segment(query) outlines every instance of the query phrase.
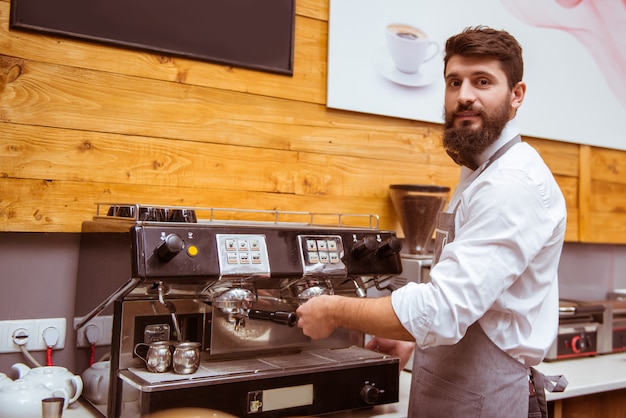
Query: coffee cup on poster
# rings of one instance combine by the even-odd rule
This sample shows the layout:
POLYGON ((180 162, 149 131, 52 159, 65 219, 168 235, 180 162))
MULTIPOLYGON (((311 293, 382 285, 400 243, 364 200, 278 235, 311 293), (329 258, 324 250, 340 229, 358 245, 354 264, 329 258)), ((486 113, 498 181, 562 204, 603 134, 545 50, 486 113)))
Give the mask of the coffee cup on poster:
POLYGON ((386 26, 386 31, 387 47, 397 69, 404 73, 412 74, 418 72, 421 65, 433 59, 439 53, 439 47, 437 43, 430 40, 424 32, 412 25, 401 23, 391 23, 386 26))

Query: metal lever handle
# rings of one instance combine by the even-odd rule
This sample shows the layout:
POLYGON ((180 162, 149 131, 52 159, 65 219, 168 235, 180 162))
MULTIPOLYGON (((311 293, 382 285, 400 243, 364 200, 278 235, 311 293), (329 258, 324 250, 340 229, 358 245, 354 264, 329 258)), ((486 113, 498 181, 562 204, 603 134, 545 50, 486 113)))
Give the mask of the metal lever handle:
POLYGON ((248 318, 261 320, 265 320, 277 323, 291 327, 295 326, 297 322, 297 316, 295 312, 279 311, 267 311, 252 309, 250 309, 248 313, 248 318))

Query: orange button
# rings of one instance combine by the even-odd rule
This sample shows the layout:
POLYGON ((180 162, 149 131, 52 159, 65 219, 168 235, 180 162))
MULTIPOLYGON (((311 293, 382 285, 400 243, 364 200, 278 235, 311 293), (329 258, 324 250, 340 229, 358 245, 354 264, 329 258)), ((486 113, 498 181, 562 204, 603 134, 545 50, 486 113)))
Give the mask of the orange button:
POLYGON ((188 246, 187 247, 187 254, 192 257, 193 257, 197 256, 199 251, 197 247, 194 245, 190 245, 188 246))

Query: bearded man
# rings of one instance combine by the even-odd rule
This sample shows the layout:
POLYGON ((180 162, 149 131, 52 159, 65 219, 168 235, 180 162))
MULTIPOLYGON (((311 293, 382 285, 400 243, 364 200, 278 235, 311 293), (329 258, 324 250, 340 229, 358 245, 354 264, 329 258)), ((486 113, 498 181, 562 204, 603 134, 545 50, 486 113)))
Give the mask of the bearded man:
POLYGON ((298 326, 311 338, 325 338, 338 326, 354 329, 377 336, 367 346, 407 358, 414 349, 409 417, 547 417, 542 375, 532 368, 543 360, 558 331, 558 288, 557 271, 566 225, 566 210, 564 198, 552 174, 536 151, 521 140, 515 117, 526 93, 526 84, 522 81, 523 69, 522 48, 508 32, 475 26, 447 40, 444 60, 445 94, 444 148, 461 169, 461 177, 445 213, 440 214, 436 231, 435 254, 428 283, 410 283, 395 291, 389 297, 362 299, 337 296, 319 296, 298 307, 298 326))

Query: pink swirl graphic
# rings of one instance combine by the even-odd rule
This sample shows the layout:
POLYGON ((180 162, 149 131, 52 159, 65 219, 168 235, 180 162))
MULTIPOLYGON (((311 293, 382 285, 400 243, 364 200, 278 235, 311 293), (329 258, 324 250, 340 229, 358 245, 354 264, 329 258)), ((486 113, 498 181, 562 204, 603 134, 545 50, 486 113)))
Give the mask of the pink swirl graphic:
POLYGON ((626 72, 626 0, 501 0, 504 5, 517 17, 531 26, 556 29, 564 31, 575 37, 587 50, 599 67, 618 100, 626 107, 626 83, 624 79, 626 72))

